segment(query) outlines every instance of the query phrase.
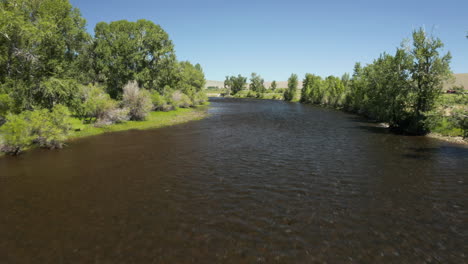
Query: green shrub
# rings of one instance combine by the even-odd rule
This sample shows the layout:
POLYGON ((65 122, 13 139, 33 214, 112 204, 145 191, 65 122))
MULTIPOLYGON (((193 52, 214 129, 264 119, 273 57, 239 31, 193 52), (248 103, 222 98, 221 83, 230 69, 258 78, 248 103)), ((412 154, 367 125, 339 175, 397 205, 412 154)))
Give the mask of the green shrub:
POLYGON ((123 100, 122 102, 123 106, 129 109, 129 115, 131 120, 144 120, 151 110, 153 106, 152 104, 152 100, 150 92, 139 87, 136 81, 132 81, 125 85, 123 89, 123 100))
POLYGON ((72 127, 71 123, 69 110, 64 105, 55 105, 50 112, 46 109, 36 110, 32 112, 25 112, 26 118, 29 122, 31 126, 31 133, 35 143, 36 143, 41 147, 52 149, 58 148, 62 148, 64 143, 67 138, 72 127))
POLYGON ((156 91, 152 91, 151 94, 151 99, 153 107, 153 110, 158 111, 158 110, 162 110, 166 102, 163 96, 162 96, 156 91))
POLYGON ((81 103, 79 107, 77 107, 77 112, 78 116, 85 118, 98 120, 98 119, 102 120, 109 116, 110 112, 115 110, 117 106, 116 102, 110 98, 109 94, 106 93, 103 88, 98 86, 92 85, 84 86, 80 90, 81 96, 81 103))
POLYGON ((25 148, 34 143, 36 143, 41 147, 53 149, 54 148, 62 148, 64 143, 67 138, 72 127, 71 123, 69 110, 64 105, 55 105, 51 110, 43 109, 32 111, 26 111, 20 114, 16 115, 11 114, 7 116, 7 122, 0 128, 0 132, 3 136, 1 151, 6 153, 15 155, 20 153, 25 148))
POLYGON ((196 105, 201 105, 208 101, 208 97, 204 91, 200 91, 196 93, 195 93, 192 99, 193 104, 196 105))
POLYGON ((451 120, 455 126, 456 127, 462 130, 462 136, 464 139, 468 138, 468 108, 466 107, 454 110, 451 117, 451 120))
POLYGON ((28 146, 32 143, 34 138, 31 134, 31 126, 29 121, 25 119, 25 114, 16 115, 10 114, 6 118, 6 123, 0 127, 1 142, 0 143, 0 151, 8 154, 15 155, 20 153, 28 146))
POLYGON ((184 108, 188 108, 192 106, 193 105, 192 102, 188 96, 180 91, 176 90, 178 91, 174 91, 171 95, 171 100, 173 104, 177 109, 177 107, 184 108))
POLYGON ((253 91, 249 91, 247 95, 245 96, 248 98, 256 98, 257 97, 257 93, 253 91))

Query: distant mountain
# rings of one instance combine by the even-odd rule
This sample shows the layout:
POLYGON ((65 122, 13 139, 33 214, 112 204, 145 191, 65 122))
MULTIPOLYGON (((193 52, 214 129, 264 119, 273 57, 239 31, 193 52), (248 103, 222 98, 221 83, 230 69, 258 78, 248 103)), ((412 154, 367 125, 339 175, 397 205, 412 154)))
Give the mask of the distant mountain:
MULTIPOLYGON (((449 89, 456 85, 456 86, 463 85, 465 89, 468 89, 468 73, 460 73, 458 74, 454 74, 454 78, 453 82, 449 82, 445 84, 444 85, 444 89, 449 89)), ((208 80, 205 86, 206 87, 216 87, 223 88, 224 86, 224 81, 218 81, 208 80)), ((277 81, 277 87, 280 88, 287 88, 287 81, 277 81)), ((271 82, 265 82, 265 87, 269 88, 271 84, 271 82)), ((302 83, 300 80, 298 87, 302 89, 302 83)))
POLYGON ((468 89, 468 73, 462 73, 458 74, 454 74, 454 82, 452 83, 447 83, 444 85, 444 89, 449 89, 453 87, 454 86, 460 86, 460 85, 464 86, 465 89, 468 89))

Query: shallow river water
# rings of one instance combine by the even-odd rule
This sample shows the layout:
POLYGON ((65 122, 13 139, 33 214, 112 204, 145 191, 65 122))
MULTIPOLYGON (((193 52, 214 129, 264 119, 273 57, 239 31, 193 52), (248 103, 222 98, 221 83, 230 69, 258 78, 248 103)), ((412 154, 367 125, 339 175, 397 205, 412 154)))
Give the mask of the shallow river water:
POLYGON ((153 130, 120 132, 76 140, 63 150, 51 151, 37 149, 16 157, 0 157, 0 263, 282 263, 468 263, 468 147, 428 138, 395 135, 356 116, 338 111, 279 101, 213 98, 208 118, 176 126, 153 130))

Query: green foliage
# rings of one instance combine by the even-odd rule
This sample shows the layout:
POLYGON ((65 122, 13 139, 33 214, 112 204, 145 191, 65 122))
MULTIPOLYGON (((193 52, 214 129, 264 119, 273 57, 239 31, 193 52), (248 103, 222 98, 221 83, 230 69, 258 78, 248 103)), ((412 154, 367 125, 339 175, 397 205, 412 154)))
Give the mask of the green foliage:
POLYGON ((72 79, 58 79, 53 77, 48 79, 41 82, 38 87, 34 90, 33 94, 35 105, 35 107, 51 109, 57 104, 63 104, 70 107, 75 106, 79 87, 78 83, 72 79))
POLYGON ((323 103, 322 99, 323 99, 322 91, 323 89, 323 82, 322 77, 307 73, 303 81, 303 87, 301 91, 301 97, 300 101, 304 103, 322 104, 323 103))
POLYGON ((464 139, 468 138, 468 105, 464 105, 466 106, 463 108, 455 109, 452 114, 451 118, 451 122, 453 122, 455 126, 456 127, 462 130, 462 136, 464 139))
POLYGON ((425 125, 432 131, 443 135, 468 137, 467 130, 468 132, 468 95, 460 94, 444 94, 437 100, 435 109, 425 113, 426 118, 425 121, 425 125))
POLYGON ((177 74, 179 67, 175 61, 174 48, 172 43, 167 33, 159 26, 150 21, 144 20, 139 20, 135 22, 131 22, 124 20, 109 23, 101 22, 96 25, 95 30, 95 38, 93 51, 97 62, 95 62, 97 75, 106 76, 103 80, 106 83, 108 91, 113 98, 119 97, 122 93, 123 86, 132 80, 136 80, 143 88, 150 89, 157 89, 166 85, 175 85, 178 80, 177 74))
POLYGON ((36 84, 31 84, 22 80, 15 81, 10 79, 3 83, 2 87, 6 90, 13 101, 13 107, 17 112, 25 110, 30 110, 40 108, 52 109, 54 105, 59 104, 67 105, 67 107, 74 108, 78 102, 79 85, 77 81, 70 78, 66 79, 62 79, 54 77, 45 78, 38 80, 36 84))
POLYGON ((200 64, 192 65, 190 62, 186 61, 180 63, 181 69, 180 80, 178 86, 185 94, 199 92, 202 90, 206 83, 205 77, 202 68, 200 64))
POLYGON ((80 90, 80 99, 81 101, 76 110, 78 116, 89 119, 103 119, 113 110, 117 107, 117 102, 116 102, 110 98, 109 94, 106 93, 102 87, 94 85, 89 85, 85 86, 82 86, 80 90))
POLYGON ((257 73, 253 73, 251 74, 250 83, 250 87, 249 85, 250 90, 259 94, 263 94, 264 93, 266 89, 264 85, 264 79, 261 78, 261 76, 256 74, 257 73))
POLYGON ((273 91, 277 89, 277 84, 275 80, 271 83, 270 88, 272 91, 273 91))
POLYGON ((69 102, 55 101, 65 98, 62 84, 56 82, 57 78, 67 80, 73 78, 78 70, 75 63, 77 57, 84 48, 89 37, 85 29, 85 22, 77 9, 73 8, 68 0, 48 0, 36 1, 13 0, 9 1, 0 1, 0 8, 1 12, 0 21, 0 67, 0 84, 10 83, 9 87, 17 89, 7 91, 21 108, 20 110, 36 107, 52 107, 54 103, 63 103, 68 104, 69 102))
POLYGON ((226 76, 226 79, 224 83, 225 87, 226 88, 230 90, 232 96, 233 95, 237 94, 240 91, 244 89, 247 83, 247 78, 240 75, 240 74, 236 77, 237 76, 229 76, 231 77, 226 76))
POLYGON ((2 124, 4 119, 9 112, 11 111, 13 103, 13 101, 8 94, 1 94, 0 92, 0 125, 2 124))
POLYGON ((441 93, 442 83, 448 79, 451 73, 449 68, 450 54, 440 56, 440 49, 444 46, 439 39, 427 35, 422 28, 413 32, 413 47, 398 48, 394 56, 384 53, 370 65, 363 67, 359 64, 355 65, 354 73, 344 99, 345 107, 350 110, 355 111, 376 120, 389 123, 392 128, 415 134, 425 134, 429 129, 429 125, 432 121, 426 120, 433 110, 437 99, 441 93))
POLYGON ((174 91, 170 96, 170 101, 174 108, 188 108, 192 106, 193 105, 192 102, 188 96, 182 92, 177 90, 178 91, 174 91))
POLYGON ((172 42, 166 32, 159 26, 150 21, 142 20, 131 22, 123 20, 107 23, 101 22, 96 25, 94 39, 85 31, 86 22, 68 0, 10 0, 0 2, 0 126, 6 122, 2 127, 3 151, 15 154, 34 142, 43 147, 54 148, 62 147, 64 141, 70 128, 68 118, 70 109, 75 116, 98 126, 124 122, 130 118, 134 120, 143 120, 152 108, 160 110, 167 110, 206 103, 207 97, 203 90, 206 82, 202 67, 198 64, 194 65, 189 62, 177 62, 172 42), (179 90, 176 97, 170 86, 179 90), (110 98, 123 99, 121 103, 110 98), (152 94, 148 90, 157 91, 152 94))
POLYGON ((156 91, 152 91, 151 94, 151 99, 153 107, 153 110, 164 110, 164 106, 166 105, 166 101, 165 98, 156 91))
POLYGON ((52 149, 57 148, 62 148, 64 142, 67 138, 71 129, 70 112, 64 105, 55 105, 52 110, 43 109, 30 112, 25 112, 26 118, 29 122, 33 138, 35 143, 39 144, 39 146, 52 149))
POLYGON ((0 142, 0 151, 9 154, 16 155, 18 154, 33 142, 33 137, 31 134, 31 127, 28 121, 25 119, 23 114, 19 115, 9 114, 6 119, 7 121, 4 125, 0 127, 0 133, 2 136, 2 142, 0 142))
POLYGON ((414 98, 414 105, 412 111, 412 124, 409 128, 411 132, 420 133, 426 132, 427 128, 422 125, 425 118, 424 113, 433 109, 436 100, 441 92, 443 82, 449 79, 451 73, 449 64, 451 60, 450 52, 440 57, 440 49, 444 46, 441 40, 432 36, 428 36, 424 29, 421 28, 413 32, 413 48, 410 53, 413 58, 412 66, 410 69, 411 77, 414 83, 412 91, 414 98))
POLYGON ((144 89, 140 89, 136 81, 132 81, 124 86, 123 91, 123 96, 122 105, 129 109, 129 115, 131 120, 144 120, 153 107, 151 99, 151 95, 150 92, 144 89))
POLYGON ((291 75, 288 80, 288 88, 284 93, 284 100, 288 101, 292 101, 294 98, 298 85, 298 76, 295 74, 291 74, 291 75))
POLYGON ((18 154, 27 147, 36 142, 39 146, 49 148, 61 148, 68 136, 71 128, 70 114, 68 109, 62 105, 55 105, 52 110, 45 109, 41 109, 33 111, 26 111, 17 115, 9 114, 7 117, 7 121, 0 129, 3 139, 2 146, 0 150, 5 153, 14 155, 18 154))
POLYGON ((190 98, 194 106, 201 105, 207 102, 208 101, 208 97, 205 91, 199 91, 191 96, 191 98, 190 98))
POLYGON ((341 80, 343 84, 345 87, 345 89, 349 89, 348 88, 350 84, 351 78, 349 74, 350 73, 346 73, 342 75, 341 80))

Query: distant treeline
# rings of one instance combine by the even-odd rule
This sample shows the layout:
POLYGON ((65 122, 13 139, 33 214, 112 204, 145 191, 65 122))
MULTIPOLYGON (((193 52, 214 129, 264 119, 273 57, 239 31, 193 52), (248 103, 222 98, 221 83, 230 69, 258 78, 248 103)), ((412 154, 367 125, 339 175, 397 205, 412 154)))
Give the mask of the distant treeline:
POLYGON ((85 31, 86 22, 78 10, 72 6, 68 0, 10 0, 0 2, 0 138, 0 145, 5 152, 17 152, 26 145, 48 138, 49 147, 60 146, 67 128, 57 126, 51 117, 66 113, 90 122, 104 124, 131 119, 135 120, 144 119, 149 110, 166 110, 181 106, 190 106, 202 103, 207 100, 202 90, 206 81, 201 65, 177 61, 173 44, 168 35, 161 27, 148 20, 140 20, 133 22, 123 20, 107 23, 101 22, 96 25, 93 37, 85 31), (45 128, 27 126, 38 117, 51 121, 43 123, 51 127, 45 128), (41 114, 30 114, 36 112, 41 114))
MULTIPOLYGON (((327 106, 342 109, 360 114, 376 121, 388 123, 391 129, 413 134, 424 134, 429 132, 433 119, 436 103, 442 91, 443 83, 451 77, 450 65, 451 53, 441 54, 442 40, 428 35, 422 28, 413 32, 411 46, 405 42, 397 48, 394 55, 384 53, 371 64, 364 66, 356 62, 353 75, 345 74, 340 78, 331 76, 325 78, 312 74, 306 74, 303 80, 303 86, 300 92, 300 98, 297 98, 298 78, 297 74, 292 74, 288 81, 288 87, 283 95, 284 100, 291 101, 296 98, 303 103, 327 106)), ((226 77, 225 86, 231 90, 231 94, 235 94, 245 88, 247 78, 238 75, 226 77)), ((467 114, 465 109, 456 113, 453 118, 455 123, 466 132, 467 114)), ((255 83, 259 80, 264 81, 257 75, 253 73, 250 88, 260 94, 264 92, 264 86, 255 83)))

